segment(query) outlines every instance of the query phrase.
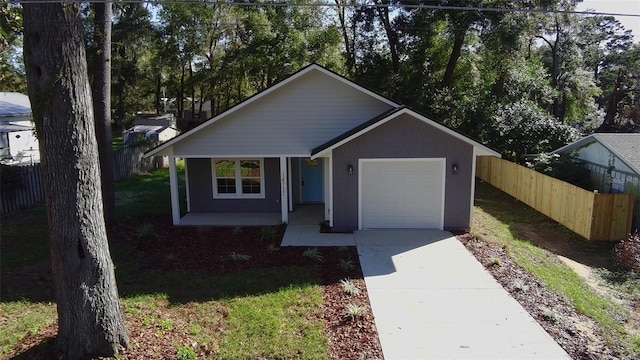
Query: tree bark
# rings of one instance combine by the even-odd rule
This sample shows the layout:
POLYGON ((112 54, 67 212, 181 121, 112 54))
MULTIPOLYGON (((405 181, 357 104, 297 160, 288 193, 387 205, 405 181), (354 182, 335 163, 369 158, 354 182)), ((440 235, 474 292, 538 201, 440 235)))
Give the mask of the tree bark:
POLYGON ((79 3, 44 3, 34 4, 24 2, 24 55, 28 84, 28 90, 40 143, 44 185, 47 201, 50 251, 57 303, 59 330, 53 349, 57 358, 78 359, 99 356, 115 356, 120 348, 128 346, 128 335, 120 308, 112 261, 110 257, 103 214, 100 178, 91 93, 89 84, 79 3))
POLYGON ((461 55, 461 51, 464 44, 465 39, 467 30, 469 25, 463 26, 463 28, 455 30, 454 33, 454 42, 453 46, 442 81, 442 88, 452 87, 454 82, 454 78, 455 70, 458 61, 461 55))
POLYGON ((393 28, 392 28, 389 11, 389 0, 381 0, 380 4, 385 6, 376 8, 380 21, 384 27, 387 38, 389 45, 389 49, 391 57, 392 63, 392 69, 394 74, 399 75, 400 63, 398 51, 398 38, 397 34, 393 28))
POLYGON ((607 132, 612 131, 615 127, 615 117, 618 112, 618 106, 619 102, 625 98, 628 93, 623 89, 623 85, 625 81, 625 73, 623 70, 619 70, 617 77, 612 90, 611 96, 607 105, 606 113, 604 117, 603 123, 597 128, 596 132, 607 132))
POLYGON ((112 142, 111 113, 111 20, 112 6, 111 2, 98 2, 93 4, 95 13, 94 22, 94 63, 92 92, 96 131, 100 164, 103 206, 105 222, 109 234, 115 222, 115 187, 114 158, 112 142))

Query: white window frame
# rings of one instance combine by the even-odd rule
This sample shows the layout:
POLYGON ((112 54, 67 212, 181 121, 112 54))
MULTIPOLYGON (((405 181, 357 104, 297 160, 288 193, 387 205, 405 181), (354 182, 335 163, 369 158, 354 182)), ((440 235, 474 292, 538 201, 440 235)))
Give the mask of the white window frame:
POLYGON ((211 158, 212 174, 213 198, 216 199, 265 199, 264 176, 265 171, 263 158, 236 158, 238 159, 230 158, 211 158), (242 182, 241 169, 240 165, 241 161, 259 161, 260 167, 260 193, 246 194, 242 193, 242 182), (235 179, 236 193, 218 193, 218 188, 216 170, 216 161, 231 161, 235 162, 235 179))

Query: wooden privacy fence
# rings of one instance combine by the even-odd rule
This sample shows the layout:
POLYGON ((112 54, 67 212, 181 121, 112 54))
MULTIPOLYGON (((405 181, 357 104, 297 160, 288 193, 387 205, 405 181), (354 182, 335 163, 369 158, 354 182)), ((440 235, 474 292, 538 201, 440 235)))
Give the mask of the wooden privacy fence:
POLYGON ((631 230, 634 198, 633 194, 604 194, 588 191, 568 183, 543 174, 511 162, 490 156, 479 156, 477 162, 477 177, 521 201, 543 214, 558 222, 579 235, 589 240, 619 241, 626 238, 631 230))
POLYGON ((145 159, 143 156, 146 151, 155 146, 153 145, 142 144, 142 145, 124 147, 123 149, 114 151, 114 177, 116 182, 124 180, 134 175, 135 175, 165 167, 168 167, 168 159, 161 157, 154 157, 145 159))
POLYGON ((16 210, 31 207, 45 202, 45 194, 42 181, 40 164, 22 166, 11 166, 3 165, 1 174, 2 186, 0 190, 0 214, 6 214, 16 210))
MULTIPOLYGON (((3 166, 0 175, 2 182, 2 187, 0 190, 0 214, 7 214, 17 210, 33 207, 45 203, 45 194, 41 174, 41 167, 39 163, 34 165, 22 166, 3 166)), ((168 166, 168 159, 161 157, 155 157, 148 159, 143 158, 143 153, 153 146, 145 144, 143 145, 133 146, 114 151, 114 173, 115 181, 121 181, 135 175, 154 170, 168 166)))

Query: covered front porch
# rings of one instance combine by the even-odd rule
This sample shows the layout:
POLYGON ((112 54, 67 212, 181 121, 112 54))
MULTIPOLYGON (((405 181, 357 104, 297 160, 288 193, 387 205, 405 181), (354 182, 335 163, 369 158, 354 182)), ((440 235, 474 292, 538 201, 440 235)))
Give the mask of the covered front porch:
MULTIPOLYGON (((179 226, 274 226, 282 224, 281 213, 259 213, 243 212, 241 213, 188 213, 180 219, 179 226)), ((324 204, 296 204, 293 211, 288 214, 289 220, 288 225, 319 225, 324 219, 324 204)))
MULTIPOLYGON (((185 158, 184 180, 178 178, 176 162, 179 157, 173 157, 169 160, 172 212, 173 224, 177 226, 261 226, 285 224, 302 225, 317 225, 324 221, 331 223, 331 189, 330 182, 331 162, 330 157, 312 160, 304 157, 266 157, 262 158, 221 160, 217 157, 211 158, 185 158), (237 178, 231 180, 238 184, 242 183, 243 187, 238 185, 235 196, 220 193, 220 178, 217 174, 217 167, 221 161, 232 166, 235 162, 237 178), (250 161, 253 166, 251 180, 257 193, 246 196, 239 195, 244 189, 244 178, 240 175, 243 168, 237 169, 250 161), (184 191, 180 191, 179 181, 185 184, 184 191)), ((228 176, 223 184, 228 184, 228 176)))

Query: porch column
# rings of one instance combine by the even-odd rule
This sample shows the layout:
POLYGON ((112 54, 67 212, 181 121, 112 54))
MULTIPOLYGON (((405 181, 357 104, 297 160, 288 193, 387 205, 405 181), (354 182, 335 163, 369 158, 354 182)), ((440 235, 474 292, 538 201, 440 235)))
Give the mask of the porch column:
POLYGON ((288 223, 288 190, 289 186, 288 184, 287 157, 280 157, 280 165, 281 187, 281 199, 280 201, 281 205, 282 223, 288 223))
POLYGON ((171 203, 172 213, 173 225, 179 225, 180 219, 180 209, 178 188, 178 184, 177 169, 176 164, 177 158, 172 155, 169 158, 169 167, 170 183, 171 203))

